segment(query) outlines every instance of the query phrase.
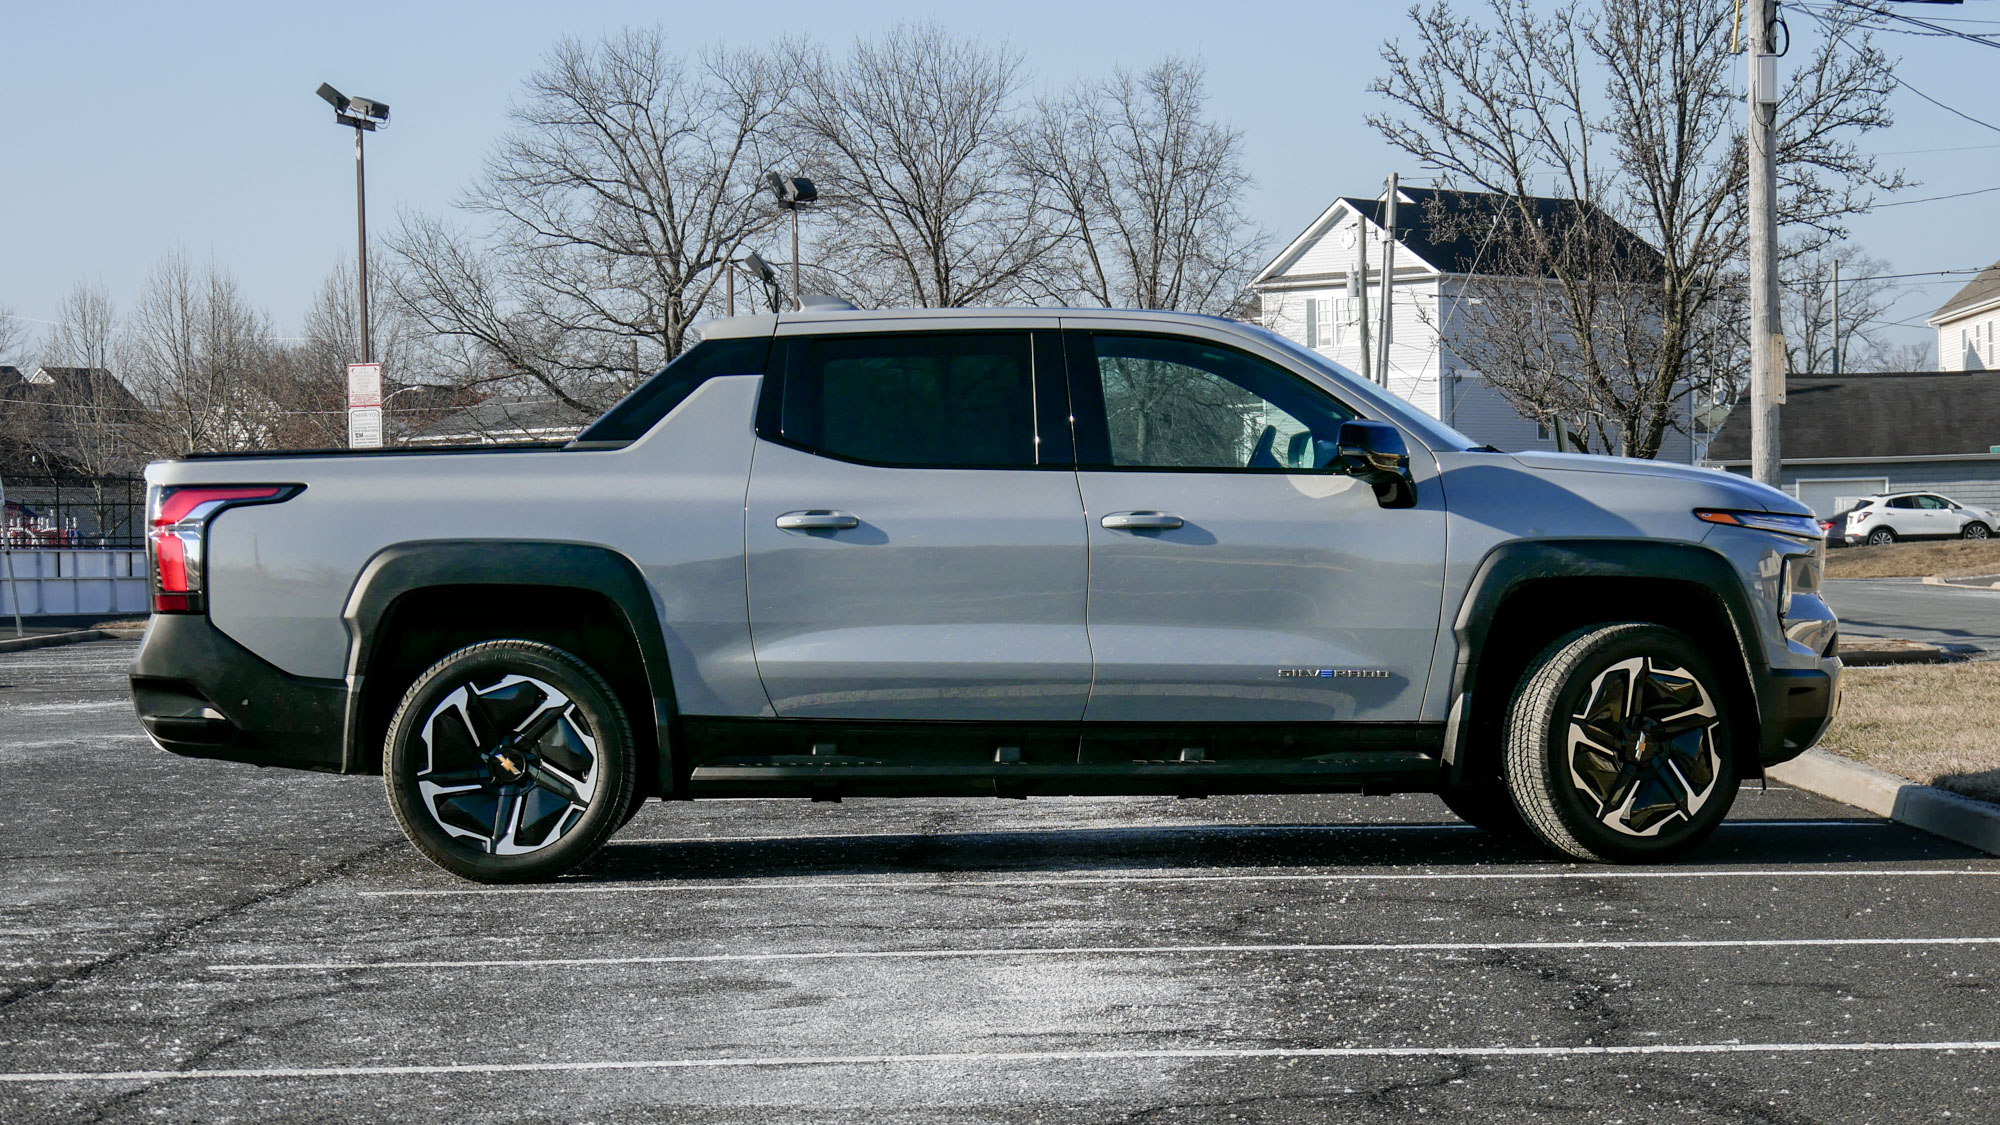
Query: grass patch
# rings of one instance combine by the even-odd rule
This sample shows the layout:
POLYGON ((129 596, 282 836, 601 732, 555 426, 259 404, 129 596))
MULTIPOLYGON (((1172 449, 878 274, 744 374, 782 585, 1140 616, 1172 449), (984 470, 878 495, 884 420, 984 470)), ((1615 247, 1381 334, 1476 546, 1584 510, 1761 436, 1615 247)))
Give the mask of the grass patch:
POLYGON ((1823 739, 1820 747, 1916 781, 1984 800, 2000 802, 2000 704, 2000 662, 1853 668, 1844 673, 1842 702, 1836 719, 1823 739))
POLYGON ((1944 540, 1834 549, 1828 552, 1825 576, 1831 578, 1868 578, 1982 575, 2000 573, 2000 539, 1983 540, 1944 540))

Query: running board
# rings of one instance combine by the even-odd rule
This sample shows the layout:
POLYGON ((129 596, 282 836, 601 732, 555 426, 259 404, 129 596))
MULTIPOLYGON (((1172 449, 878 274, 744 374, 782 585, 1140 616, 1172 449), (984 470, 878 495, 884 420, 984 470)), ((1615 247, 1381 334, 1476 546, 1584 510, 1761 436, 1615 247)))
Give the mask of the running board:
POLYGON ((1435 789, 1440 782, 1441 759, 1416 751, 1355 751, 1307 759, 1227 761, 1191 760, 1101 762, 1000 762, 950 765, 890 764, 866 757, 788 755, 758 763, 741 762, 698 766, 692 772, 688 788, 692 797, 751 796, 802 796, 825 800, 848 796, 953 796, 1166 795, 1199 796, 1233 793, 1308 792, 1365 792, 1370 794, 1435 789))

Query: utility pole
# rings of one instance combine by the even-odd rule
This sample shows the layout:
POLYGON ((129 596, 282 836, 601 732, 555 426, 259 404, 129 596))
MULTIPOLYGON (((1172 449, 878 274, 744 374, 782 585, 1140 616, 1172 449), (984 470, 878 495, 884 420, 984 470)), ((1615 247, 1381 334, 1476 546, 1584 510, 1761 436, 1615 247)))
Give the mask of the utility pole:
POLYGON ((1743 8, 1750 27, 1747 58, 1749 270, 1750 281, 1751 423, 1752 474, 1755 480, 1777 488, 1781 486, 1780 409, 1784 402, 1784 339, 1780 318, 1776 253, 1775 117, 1779 97, 1776 56, 1772 50, 1776 0, 1747 0, 1743 8))
POLYGON ((1831 374, 1838 376, 1842 370, 1842 356, 1840 326, 1840 263, 1836 257, 1832 265, 1831 320, 1832 333, 1831 342, 1831 374))
POLYGON ((4 482, 0 482, 0 562, 4 562, 10 602, 13 610, 15 637, 24 636, 21 605, 13 565, 7 521, 5 515, 5 499, 4 482))
POLYGON ((1357 264, 1349 279, 1355 283, 1358 305, 1357 315, 1359 334, 1360 375, 1363 379, 1372 381, 1371 364, 1370 322, 1368 300, 1368 264, 1367 245, 1370 237, 1367 228, 1369 224, 1366 216, 1357 214, 1357 264))
POLYGON ((1382 274, 1381 325, 1378 344, 1379 358, 1376 365, 1381 386, 1388 387, 1390 380, 1390 353, 1393 331, 1393 274, 1397 234, 1398 175, 1392 172, 1388 177, 1385 212, 1385 242, 1382 274))

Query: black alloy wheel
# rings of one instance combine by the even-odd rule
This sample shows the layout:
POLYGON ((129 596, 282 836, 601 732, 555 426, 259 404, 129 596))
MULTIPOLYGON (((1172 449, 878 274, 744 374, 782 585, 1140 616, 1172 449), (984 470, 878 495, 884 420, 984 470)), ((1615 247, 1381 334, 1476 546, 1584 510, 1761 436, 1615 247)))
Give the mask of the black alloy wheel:
POLYGON ((390 724, 383 773, 391 807, 404 833, 430 860, 459 876, 484 883, 552 880, 586 860, 637 810, 634 743, 625 714, 604 679, 576 656, 542 643, 499 639, 471 646, 444 657, 412 685, 390 724))
POLYGON ((1967 523, 1961 531, 1962 538, 1969 540, 1987 540, 1991 535, 1991 531, 1986 524, 1975 520, 1967 523))
POLYGON ((1626 623, 1583 629, 1553 644, 1531 665, 1510 706, 1506 762, 1508 786, 1531 831, 1551 847, 1581 859, 1610 862, 1642 862, 1670 858, 1702 842, 1725 816, 1738 789, 1730 716, 1718 682, 1699 648, 1684 635, 1656 624, 1626 623))
POLYGON ((1866 539, 1868 545, 1888 545, 1897 542, 1897 535, 1893 530, 1887 527, 1878 527, 1869 533, 1866 539))

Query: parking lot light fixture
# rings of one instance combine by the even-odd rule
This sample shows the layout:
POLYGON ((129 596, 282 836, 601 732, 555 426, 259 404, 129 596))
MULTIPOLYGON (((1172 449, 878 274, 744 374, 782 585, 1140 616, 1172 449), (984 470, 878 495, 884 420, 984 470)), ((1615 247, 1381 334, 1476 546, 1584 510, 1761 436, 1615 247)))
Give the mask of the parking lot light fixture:
POLYGON ((810 179, 798 176, 783 176, 774 171, 765 173, 765 181, 772 191, 778 206, 791 213, 793 302, 795 310, 803 309, 802 292, 800 279, 799 212, 804 206, 817 202, 818 197, 816 187, 810 179))
POLYGON ((334 108, 336 124, 354 128, 355 146, 357 228, 357 261, 359 312, 359 363, 373 363, 369 313, 367 246, 365 218, 365 178, 364 133, 375 131, 389 122, 389 104, 371 99, 345 95, 327 83, 322 83, 315 93, 334 108))

